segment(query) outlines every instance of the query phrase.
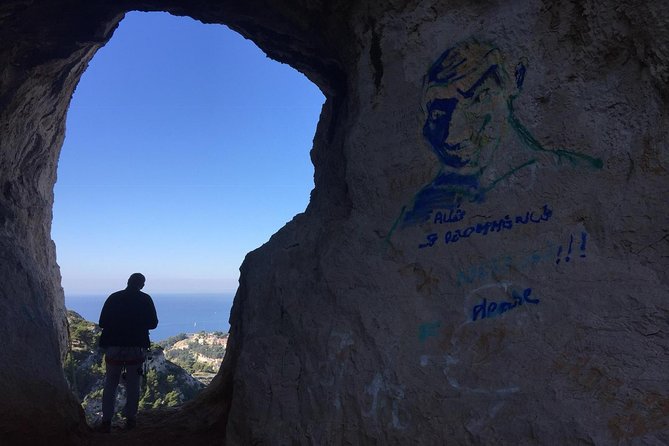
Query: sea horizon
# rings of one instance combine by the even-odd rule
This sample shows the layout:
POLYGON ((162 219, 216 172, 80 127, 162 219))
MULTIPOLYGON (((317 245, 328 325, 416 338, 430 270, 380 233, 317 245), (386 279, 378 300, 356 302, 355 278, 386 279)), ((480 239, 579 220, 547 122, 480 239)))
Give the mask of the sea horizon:
MULTIPOLYGON (((227 333, 229 329, 229 317, 235 293, 151 293, 158 316, 159 323, 157 328, 149 331, 151 342, 158 342, 181 333, 194 333, 202 331, 211 332, 217 331, 227 333)), ((79 314, 85 319, 91 322, 98 323, 100 312, 108 294, 65 294, 65 305, 68 310, 72 310, 79 314)))

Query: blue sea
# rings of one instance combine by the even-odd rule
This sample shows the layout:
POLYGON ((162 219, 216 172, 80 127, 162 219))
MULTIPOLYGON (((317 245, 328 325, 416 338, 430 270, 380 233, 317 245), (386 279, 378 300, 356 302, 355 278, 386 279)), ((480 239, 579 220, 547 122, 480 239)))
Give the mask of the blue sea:
MULTIPOLYGON (((229 332, 229 317, 234 295, 230 294, 150 294, 155 305, 159 321, 158 327, 150 332, 150 337, 153 343, 181 333, 192 333, 202 331, 214 331, 229 332)), ((84 319, 97 323, 103 305, 108 295, 65 295, 65 302, 67 309, 72 310, 80 314, 84 319)))

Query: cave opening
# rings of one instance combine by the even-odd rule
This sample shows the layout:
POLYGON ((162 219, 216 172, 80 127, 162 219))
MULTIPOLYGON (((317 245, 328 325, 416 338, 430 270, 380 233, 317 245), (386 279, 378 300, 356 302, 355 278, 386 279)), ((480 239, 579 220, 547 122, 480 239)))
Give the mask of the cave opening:
POLYGON ((102 303, 109 293, 123 288, 128 275, 139 270, 147 276, 146 292, 153 296, 161 323, 150 337, 156 342, 185 332, 226 331, 239 266, 247 252, 262 245, 276 230, 306 208, 313 185, 313 168, 308 154, 324 97, 317 87, 294 69, 267 58, 254 44, 221 25, 205 25, 187 17, 177 17, 164 12, 128 12, 111 39, 95 56, 79 82, 68 111, 66 136, 59 160, 52 229, 67 307, 96 323, 102 303))
MULTIPOLYGON (((6 317, 0 327, 0 336, 5 340, 0 355, 3 366, 0 387, 5 402, 0 428, 2 444, 90 444, 90 435, 79 404, 67 384, 62 367, 68 343, 64 301, 61 274, 51 231, 57 168, 65 136, 65 120, 74 90, 95 53, 106 45, 127 11, 164 12, 210 24, 222 24, 253 42, 272 59, 284 63, 304 74, 325 96, 310 155, 313 166, 313 188, 306 211, 273 234, 269 242, 248 254, 243 264, 230 322, 232 327, 225 358, 216 379, 190 403, 171 413, 147 411, 147 429, 136 438, 164 444, 186 444, 196 437, 198 442, 210 437, 215 444, 229 432, 240 429, 230 418, 233 411, 244 411, 242 402, 233 402, 243 352, 248 350, 248 322, 253 315, 247 310, 261 297, 274 294, 256 289, 267 280, 273 282, 264 269, 271 263, 266 254, 308 223, 335 220, 347 215, 349 204, 345 179, 344 140, 339 130, 347 116, 348 68, 353 57, 351 45, 342 45, 340 37, 349 33, 339 32, 349 12, 349 4, 279 4, 264 1, 183 3, 164 1, 149 4, 135 0, 106 3, 75 1, 69 2, 11 2, 0 7, 0 57, 4 62, 0 71, 0 169, 3 175, 0 191, 0 249, 4 257, 0 263, 0 312, 6 317)), ((289 243, 291 260, 307 266, 314 253, 289 243)), ((116 281, 104 293, 123 287, 128 271, 124 271, 120 286, 116 281)), ((259 207, 253 217, 259 220, 267 217, 259 207)), ((91 261, 100 255, 91 249, 85 257, 91 261)), ((58 240, 60 261, 63 265, 63 242, 58 240)), ((303 150, 306 155, 311 142, 303 150)), ((308 236, 318 236, 320 230, 308 236)))

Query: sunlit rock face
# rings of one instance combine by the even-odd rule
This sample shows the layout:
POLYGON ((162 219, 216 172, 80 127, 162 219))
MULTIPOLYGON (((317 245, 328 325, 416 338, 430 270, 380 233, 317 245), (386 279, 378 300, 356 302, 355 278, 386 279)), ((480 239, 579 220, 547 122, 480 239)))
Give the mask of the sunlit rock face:
MULTIPOLYGON (((245 259, 232 316, 227 355, 220 372, 203 396, 177 413, 146 415, 145 425, 125 441, 159 440, 164 444, 183 444, 184 438, 204 444, 308 444, 565 444, 668 443, 668 420, 669 229, 666 224, 669 165, 667 107, 669 75, 669 17, 660 2, 606 2, 516 1, 503 3, 454 1, 370 2, 186 2, 151 2, 150 8, 226 24, 250 38, 274 58, 298 68, 319 85, 328 98, 314 139, 315 188, 308 209, 245 259)), ((0 439, 3 444, 67 439, 70 444, 89 441, 89 432, 60 372, 59 356, 65 345, 63 299, 50 231, 52 192, 65 112, 74 87, 94 51, 107 41, 125 10, 148 8, 143 2, 76 2, 43 4, 16 0, 0 6, 0 253, 0 308, 2 312, 0 362, 0 439)))

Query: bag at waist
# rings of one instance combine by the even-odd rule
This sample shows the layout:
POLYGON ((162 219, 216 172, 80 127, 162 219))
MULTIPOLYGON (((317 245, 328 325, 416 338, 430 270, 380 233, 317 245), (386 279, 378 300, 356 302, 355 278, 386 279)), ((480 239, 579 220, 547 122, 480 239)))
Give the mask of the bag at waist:
POLYGON ((106 363, 114 365, 137 365, 143 363, 145 359, 145 354, 144 349, 137 347, 128 347, 110 346, 105 351, 105 359, 106 363))

